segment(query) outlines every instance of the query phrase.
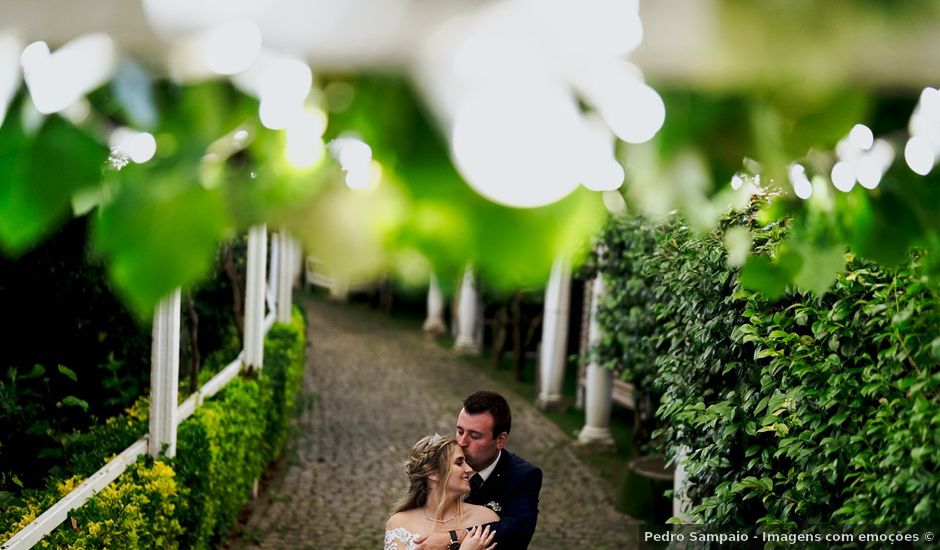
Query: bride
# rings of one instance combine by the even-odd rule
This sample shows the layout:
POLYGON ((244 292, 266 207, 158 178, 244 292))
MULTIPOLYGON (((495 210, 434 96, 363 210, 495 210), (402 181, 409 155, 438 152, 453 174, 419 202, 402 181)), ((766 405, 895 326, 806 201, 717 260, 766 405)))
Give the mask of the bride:
POLYGON ((405 466, 409 481, 408 491, 394 507, 393 514, 386 523, 385 550, 410 550, 415 548, 414 538, 437 532, 449 532, 452 540, 464 535, 463 542, 453 542, 449 548, 453 550, 491 550, 496 547, 488 524, 499 521, 497 514, 488 508, 463 502, 463 497, 470 492, 469 478, 475 472, 466 463, 463 452, 453 437, 436 435, 423 437, 416 443, 405 466))

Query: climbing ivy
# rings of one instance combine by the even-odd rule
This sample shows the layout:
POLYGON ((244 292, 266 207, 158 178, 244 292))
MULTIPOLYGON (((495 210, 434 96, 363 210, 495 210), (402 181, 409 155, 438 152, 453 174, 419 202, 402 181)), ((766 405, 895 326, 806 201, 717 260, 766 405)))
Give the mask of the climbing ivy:
POLYGON ((940 341, 935 330, 940 322, 939 296, 923 274, 931 258, 919 251, 894 270, 846 254, 847 269, 828 291, 819 295, 786 289, 776 301, 741 286, 739 269, 728 266, 724 240, 731 228, 745 226, 752 232, 755 256, 779 261, 780 244, 789 231, 788 220, 762 225, 751 210, 723 217, 717 230, 698 235, 676 217, 663 224, 618 220, 608 231, 605 265, 622 276, 608 278, 609 294, 606 315, 599 318, 609 336, 597 351, 608 366, 617 365, 626 376, 640 376, 641 387, 656 389, 662 400, 656 415, 658 441, 671 456, 682 446, 690 449, 686 463, 690 484, 684 495, 692 502, 691 519, 700 523, 795 526, 813 523, 899 525, 938 522, 940 434, 940 341), (632 335, 617 332, 637 329, 632 335), (618 310, 616 303, 631 305, 618 310))

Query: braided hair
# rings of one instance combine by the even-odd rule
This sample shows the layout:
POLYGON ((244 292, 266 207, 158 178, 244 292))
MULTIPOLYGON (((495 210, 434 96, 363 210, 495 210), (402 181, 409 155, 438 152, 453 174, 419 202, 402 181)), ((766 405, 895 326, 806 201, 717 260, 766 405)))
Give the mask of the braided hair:
POLYGON ((425 506, 430 495, 430 476, 437 475, 439 481, 436 490, 438 494, 439 509, 434 512, 438 516, 443 508, 447 495, 447 487, 457 444, 454 437, 435 434, 420 439, 414 446, 405 465, 405 471, 408 477, 409 485, 407 492, 393 508, 392 514, 425 506))

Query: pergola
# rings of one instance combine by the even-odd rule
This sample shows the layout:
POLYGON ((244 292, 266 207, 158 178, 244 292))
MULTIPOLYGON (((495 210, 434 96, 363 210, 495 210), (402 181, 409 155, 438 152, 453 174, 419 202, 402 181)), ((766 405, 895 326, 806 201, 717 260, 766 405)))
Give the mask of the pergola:
MULTIPOLYGON (((766 13, 731 1, 711 0, 593 0, 587 3, 545 2, 540 12, 538 0, 379 0, 280 0, 188 2, 180 0, 78 0, 65 3, 50 0, 5 0, 0 6, 0 32, 17 37, 24 45, 40 39, 55 47, 84 34, 104 32, 123 50, 168 76, 197 80, 210 77, 213 71, 172 61, 184 43, 233 22, 250 23, 267 49, 304 60, 314 71, 393 71, 407 74, 428 104, 442 132, 452 137, 459 125, 467 71, 477 70, 457 63, 475 43, 497 40, 480 51, 497 58, 519 44, 498 41, 538 26, 560 43, 543 58, 561 65, 559 83, 576 89, 604 112, 605 95, 571 66, 603 53, 625 65, 626 54, 647 80, 722 90, 790 80, 806 82, 846 81, 887 88, 911 88, 940 80, 940 41, 935 20, 912 22, 908 16, 892 21, 859 18, 850 10, 825 33, 817 31, 812 42, 800 41, 808 15, 795 8, 791 18, 778 21, 778 36, 758 30, 766 13), (624 43, 602 41, 585 53, 564 42, 567 33, 581 40, 603 21, 596 14, 625 16, 602 29, 629 28, 635 35, 624 43), (561 29, 555 16, 573 13, 582 16, 561 29)), ((278 229, 269 258, 266 227, 256 225, 249 233, 244 351, 197 393, 177 406, 180 308, 179 290, 160 303, 154 321, 150 432, 2 547, 25 549, 64 520, 67 512, 109 483, 139 454, 174 453, 176 425, 244 368, 262 368, 262 338, 275 319, 286 322, 290 316, 290 290, 301 264, 300 249, 287 233, 278 229)), ((564 371, 571 270, 569 258, 558 257, 547 285, 540 365, 539 402, 547 408, 559 400, 564 371)), ((579 439, 586 444, 610 444, 609 420, 613 382, 611 372, 593 364, 587 370, 585 396, 588 419, 579 439)), ((456 349, 471 352, 479 348, 477 303, 472 272, 469 268, 461 286, 456 349)), ((427 330, 440 330, 443 299, 433 277, 428 296, 427 330)), ((517 206, 536 206, 567 195, 561 183, 555 196, 525 204, 529 194, 490 197, 517 206)), ((495 58, 482 56, 483 79, 499 79, 507 75, 484 71, 495 58)), ((604 288, 599 277, 590 289, 594 305, 604 288)), ((591 307, 590 339, 599 338, 591 307)), ((615 186, 598 185, 597 191, 616 189, 623 181, 622 173, 615 186)), ((614 130, 622 139, 637 129, 614 130)), ((3 84, 0 80, 0 100, 5 101, 3 84)), ((464 166, 472 181, 475 171, 464 166)))

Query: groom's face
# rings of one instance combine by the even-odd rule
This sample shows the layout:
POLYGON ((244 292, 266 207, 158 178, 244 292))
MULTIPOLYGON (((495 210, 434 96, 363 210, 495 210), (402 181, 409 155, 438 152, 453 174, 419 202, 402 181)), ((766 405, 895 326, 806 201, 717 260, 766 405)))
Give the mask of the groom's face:
POLYGON ((488 411, 478 414, 470 414, 461 408, 457 421, 456 440, 463 451, 468 465, 476 471, 486 468, 495 458, 499 451, 503 447, 508 434, 503 433, 494 438, 493 429, 494 419, 488 411))

